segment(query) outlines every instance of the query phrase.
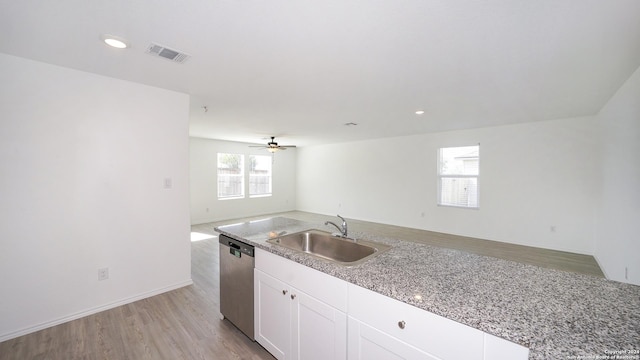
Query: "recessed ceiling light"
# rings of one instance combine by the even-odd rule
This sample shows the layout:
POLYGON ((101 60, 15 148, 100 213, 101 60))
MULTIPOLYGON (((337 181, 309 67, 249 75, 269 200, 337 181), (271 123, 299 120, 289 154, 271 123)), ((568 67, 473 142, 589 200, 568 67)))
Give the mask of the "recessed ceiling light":
POLYGON ((128 47, 128 44, 126 40, 122 38, 115 36, 107 34, 103 34, 102 36, 101 34, 101 39, 108 45, 115 48, 123 49, 128 47))
POLYGON ((424 114, 426 112, 423 110, 417 110, 415 113, 415 114, 420 115, 424 114))

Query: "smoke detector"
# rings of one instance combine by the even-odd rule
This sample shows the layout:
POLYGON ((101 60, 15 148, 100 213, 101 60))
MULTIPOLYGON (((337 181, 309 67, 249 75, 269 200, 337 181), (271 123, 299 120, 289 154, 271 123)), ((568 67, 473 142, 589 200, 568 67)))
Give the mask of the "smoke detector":
POLYGON ((157 56, 177 63, 184 63, 191 56, 185 53, 184 53, 177 50, 171 49, 161 45, 151 43, 147 48, 146 53, 147 53, 153 56, 157 56))

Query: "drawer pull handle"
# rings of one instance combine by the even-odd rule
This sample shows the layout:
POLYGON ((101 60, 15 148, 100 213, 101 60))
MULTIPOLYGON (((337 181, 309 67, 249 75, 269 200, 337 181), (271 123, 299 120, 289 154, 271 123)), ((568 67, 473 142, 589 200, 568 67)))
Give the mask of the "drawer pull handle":
POLYGON ((282 290, 282 294, 285 295, 287 294, 287 290, 282 290))
POLYGON ((406 323, 404 320, 398 322, 398 327, 401 329, 405 329, 406 323))
POLYGON ((296 298, 296 294, 291 294, 291 296, 290 296, 292 300, 296 298))

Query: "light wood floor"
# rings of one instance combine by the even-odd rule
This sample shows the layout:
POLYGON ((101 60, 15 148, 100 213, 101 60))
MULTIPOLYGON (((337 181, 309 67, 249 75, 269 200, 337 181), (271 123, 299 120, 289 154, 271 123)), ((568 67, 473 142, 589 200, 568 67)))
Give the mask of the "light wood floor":
POLYGON ((193 285, 182 288, 53 327, 0 343, 0 360, 35 360, 107 359, 111 360, 168 359, 274 359, 266 350, 248 338, 227 321, 219 319, 219 288, 218 237, 192 243, 192 271, 193 285))
MULTIPOLYGON (((217 237, 192 243, 192 276, 194 285, 172 291, 17 338, 0 343, 0 360, 65 359, 274 359, 271 355, 256 343, 251 341, 227 321, 219 319, 219 283, 218 246, 217 237)), ((354 231, 362 231, 420 243, 466 251, 539 266, 603 277, 602 272, 592 256, 556 251, 393 226, 354 220, 349 220, 349 226, 354 231)), ((336 220, 327 216, 296 211, 273 215, 288 217, 320 224, 327 220, 336 220)), ((212 227, 265 217, 261 216, 192 226, 193 231, 214 234, 212 227)))

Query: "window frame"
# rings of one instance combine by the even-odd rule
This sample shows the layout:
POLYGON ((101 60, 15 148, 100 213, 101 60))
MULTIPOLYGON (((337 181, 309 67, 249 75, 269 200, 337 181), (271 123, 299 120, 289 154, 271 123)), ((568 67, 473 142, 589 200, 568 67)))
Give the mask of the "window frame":
POLYGON ((217 200, 226 200, 241 199, 245 198, 246 191, 245 170, 245 166, 244 154, 233 153, 223 152, 217 152, 216 162, 217 194, 217 200), (234 155, 240 157, 240 166, 239 164, 240 174, 238 175, 232 175, 232 176, 240 178, 241 182, 240 188, 241 190, 241 195, 221 196, 221 190, 220 186, 221 182, 220 165, 220 155, 234 155))
POLYGON ((249 154, 248 170, 248 190, 249 198, 269 197, 273 195, 273 157, 268 155, 261 155, 249 154), (252 157, 257 157, 266 158, 267 161, 271 162, 268 173, 268 183, 269 193, 262 193, 252 194, 251 189, 251 183, 252 177, 256 177, 259 175, 253 175, 252 172, 251 165, 252 161, 252 157))
POLYGON ((480 143, 473 145, 439 147, 437 153, 437 206, 459 208, 466 209, 479 210, 480 206, 480 143), (477 174, 469 174, 453 173, 443 174, 442 169, 443 157, 442 153, 444 149, 466 148, 469 147, 477 147, 477 174), (454 204, 443 202, 443 195, 442 191, 444 179, 476 179, 475 206, 454 204))

